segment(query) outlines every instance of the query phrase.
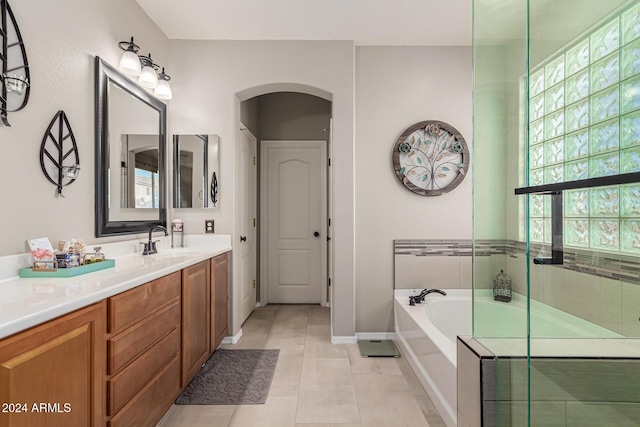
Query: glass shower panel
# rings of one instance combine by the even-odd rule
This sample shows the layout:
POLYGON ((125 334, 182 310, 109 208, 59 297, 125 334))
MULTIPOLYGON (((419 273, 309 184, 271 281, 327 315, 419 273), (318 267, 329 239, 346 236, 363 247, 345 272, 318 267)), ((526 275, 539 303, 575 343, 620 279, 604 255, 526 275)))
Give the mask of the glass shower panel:
MULTIPOLYGON (((473 50, 474 78, 474 210, 474 337, 491 339, 496 337, 526 339, 526 316, 518 316, 517 321, 505 321, 500 311, 518 305, 524 310, 526 298, 526 280, 523 245, 516 242, 524 242, 524 201, 512 196, 513 188, 524 186, 525 156, 524 133, 525 123, 522 93, 524 89, 526 69, 526 48, 525 31, 526 4, 521 0, 475 0, 474 6, 473 50), (509 277, 515 294, 512 306, 493 300, 493 280, 502 271, 509 277)), ((531 98, 529 105, 538 113, 541 120, 530 124, 533 133, 544 139, 544 111, 562 106, 564 97, 556 93, 545 95, 543 91, 545 76, 544 70, 538 74, 540 96, 531 98)), ((552 153, 560 144, 539 144, 531 148, 532 161, 542 165, 545 158, 558 154, 552 153)), ((543 180, 545 171, 541 170, 543 180)))
POLYGON ((511 426, 640 426, 640 225, 640 176, 640 132, 640 0, 473 0, 474 110, 474 221, 473 336, 495 356, 484 378, 494 389, 485 389, 482 405, 484 425, 511 426), (492 294, 493 279, 502 271, 510 278, 513 292, 511 302, 494 301, 492 294))
MULTIPOLYGON (((562 194, 562 215, 554 219, 548 210, 532 207, 550 203, 544 192, 529 195, 529 233, 527 242, 529 277, 529 312, 527 420, 518 425, 571 426, 640 426, 640 346, 637 339, 640 334, 640 278, 637 272, 640 262, 640 208, 640 183, 623 184, 597 179, 640 171, 640 133, 637 128, 640 109, 640 0, 528 0, 528 74, 530 85, 544 72, 544 86, 534 95, 549 100, 542 115, 528 113, 529 127, 540 120, 544 120, 545 130, 542 142, 529 136, 526 146, 529 154, 540 144, 550 153, 539 162, 529 161, 528 177, 537 170, 544 170, 543 184, 557 184, 553 190, 562 194), (562 264, 535 263, 535 258, 549 256, 551 235, 540 235, 536 230, 540 223, 548 227, 555 221, 560 221, 563 251, 562 264), (561 154, 559 140, 565 143, 561 154), (570 188, 563 187, 569 181, 570 188)), ((528 104, 533 95, 531 91, 523 100, 528 104)), ((528 186, 539 185, 529 181, 528 186)))
MULTIPOLYGON (((511 426, 514 419, 527 419, 527 399, 526 352, 527 322, 526 314, 527 286, 525 231, 526 221, 525 198, 513 196, 513 189, 526 185, 527 179, 543 183, 553 172, 544 169, 546 159, 563 155, 560 141, 545 144, 546 126, 545 117, 547 111, 562 111, 564 102, 563 89, 552 94, 544 94, 545 78, 555 78, 541 69, 532 83, 532 97, 527 100, 523 95, 526 91, 526 2, 519 0, 475 0, 473 11, 473 58, 474 80, 473 107, 474 114, 473 181, 474 254, 473 261, 473 337, 496 356, 483 380, 483 409, 484 425, 511 426), (510 302, 494 300, 493 292, 494 280, 504 283, 510 279, 512 293, 510 302), (528 148, 525 144, 526 129, 538 143, 528 148), (538 166, 528 176, 526 158, 538 166), (528 107, 535 119, 527 123, 525 115, 528 107)), ((538 199, 535 208, 542 214, 545 210, 544 200, 538 199)), ((544 221, 540 221, 540 238, 544 239, 544 221)))

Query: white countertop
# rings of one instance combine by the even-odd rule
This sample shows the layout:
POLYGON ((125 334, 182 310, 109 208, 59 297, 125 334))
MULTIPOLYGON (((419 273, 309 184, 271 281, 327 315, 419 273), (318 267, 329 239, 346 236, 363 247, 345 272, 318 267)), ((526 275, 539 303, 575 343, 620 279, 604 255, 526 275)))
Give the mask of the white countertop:
POLYGON ((211 244, 190 246, 183 248, 158 248, 159 254, 143 256, 139 253, 116 256, 110 256, 109 250, 103 250, 107 257, 115 259, 115 267, 69 278, 21 278, 13 277, 0 281, 0 339, 99 301, 226 252, 231 251, 230 239, 218 239, 211 244))

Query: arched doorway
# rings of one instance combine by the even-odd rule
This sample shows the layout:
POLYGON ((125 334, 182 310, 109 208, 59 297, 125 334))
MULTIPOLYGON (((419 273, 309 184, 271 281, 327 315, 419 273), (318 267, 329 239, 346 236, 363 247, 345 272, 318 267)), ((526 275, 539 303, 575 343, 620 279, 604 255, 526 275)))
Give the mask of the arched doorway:
POLYGON ((236 197, 237 227, 240 238, 251 236, 255 224, 255 240, 238 242, 236 278, 240 282, 236 287, 242 323, 257 304, 263 306, 269 303, 294 303, 301 302, 328 305, 330 300, 329 284, 332 266, 331 257, 330 205, 331 175, 328 167, 331 149, 331 133, 332 95, 318 88, 296 84, 269 84, 238 92, 237 125, 236 178, 240 197, 236 197), (278 176, 283 174, 294 177, 288 185, 280 186, 280 191, 289 197, 279 197, 278 193, 268 195, 269 188, 282 181, 278 176), (319 180, 313 184, 312 194, 304 194, 300 187, 300 181, 318 176, 319 180), (305 160, 287 157, 303 156, 306 160, 313 151, 320 153, 315 166, 305 160), (257 180, 247 184, 247 180, 254 180, 250 165, 246 168, 241 162, 255 162, 257 180), (244 214, 254 201, 256 206, 255 217, 244 214), (255 138, 256 153, 252 160, 249 146, 255 138), (256 197, 253 201, 244 197, 252 188, 256 197), (289 212, 279 212, 282 203, 288 206, 289 212), (291 237, 274 242, 274 236, 291 237), (316 210, 316 214, 310 214, 310 210, 316 210), (266 155, 267 151, 278 154, 266 155), (306 219, 299 216, 310 215, 306 219))

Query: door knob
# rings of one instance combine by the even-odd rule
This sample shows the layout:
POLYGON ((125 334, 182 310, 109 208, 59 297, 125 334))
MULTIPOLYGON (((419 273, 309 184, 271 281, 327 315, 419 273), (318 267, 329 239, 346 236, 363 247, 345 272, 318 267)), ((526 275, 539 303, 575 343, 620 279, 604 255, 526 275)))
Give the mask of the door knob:
POLYGON ((320 234, 317 230, 315 233, 314 231, 314 236, 317 237, 319 237, 320 234))
POLYGON ((245 242, 247 241, 247 237, 245 236, 241 236, 240 238, 241 242, 245 242))

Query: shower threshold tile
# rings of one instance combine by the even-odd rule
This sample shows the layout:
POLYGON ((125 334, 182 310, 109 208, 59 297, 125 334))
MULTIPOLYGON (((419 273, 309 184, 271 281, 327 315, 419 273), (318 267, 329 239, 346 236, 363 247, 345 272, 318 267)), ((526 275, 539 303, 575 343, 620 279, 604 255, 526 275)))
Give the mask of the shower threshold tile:
POLYGON ((611 342, 623 348, 624 357, 640 357, 640 338, 628 338, 624 339, 619 339, 611 340, 611 342))

